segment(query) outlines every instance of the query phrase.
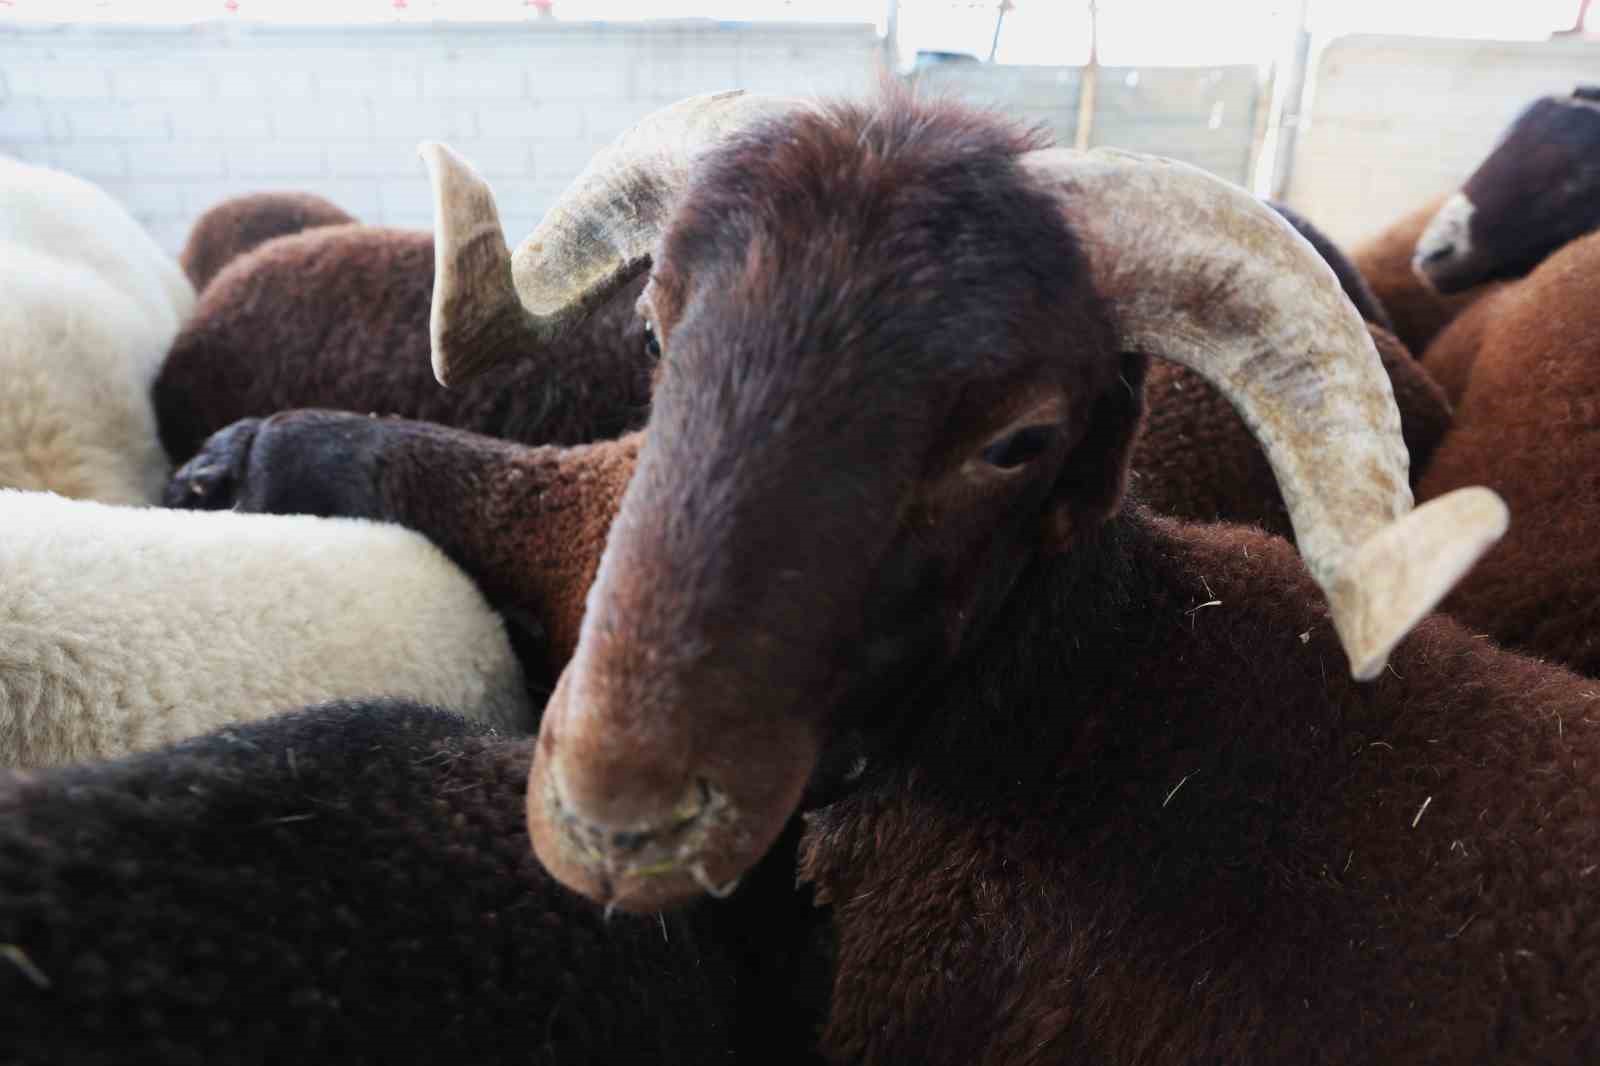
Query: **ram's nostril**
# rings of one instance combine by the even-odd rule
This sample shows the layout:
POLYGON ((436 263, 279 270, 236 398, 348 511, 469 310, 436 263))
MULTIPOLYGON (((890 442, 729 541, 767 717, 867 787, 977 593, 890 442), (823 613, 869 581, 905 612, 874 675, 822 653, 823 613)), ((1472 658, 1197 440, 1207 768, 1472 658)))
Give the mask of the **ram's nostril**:
POLYGON ((612 834, 610 842, 613 848, 622 852, 632 852, 637 851, 656 837, 657 833, 653 831, 638 831, 636 832, 619 832, 612 834))
POLYGON ((720 796, 712 785, 703 778, 698 778, 686 792, 684 798, 671 811, 668 820, 642 828, 609 831, 588 821, 565 804, 557 794, 552 794, 552 801, 568 831, 595 847, 600 847, 620 854, 633 855, 652 847, 673 848, 683 834, 693 829, 720 796))
POLYGON ((1425 264, 1435 263, 1454 254, 1456 249, 1456 245, 1452 243, 1437 247, 1427 252, 1419 253, 1418 261, 1425 264))

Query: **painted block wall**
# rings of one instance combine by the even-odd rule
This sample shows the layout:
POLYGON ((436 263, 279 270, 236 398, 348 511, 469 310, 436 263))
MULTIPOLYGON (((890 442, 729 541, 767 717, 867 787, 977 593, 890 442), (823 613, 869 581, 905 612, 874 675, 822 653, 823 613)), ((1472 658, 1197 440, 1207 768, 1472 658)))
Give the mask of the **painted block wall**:
POLYGON ((874 83, 882 46, 871 25, 690 23, 547 23, 289 27, 215 24, 183 27, 0 27, 0 152, 67 169, 100 183, 122 199, 166 248, 177 251, 197 214, 230 195, 272 188, 308 189, 328 197, 365 222, 427 227, 431 213, 424 172, 414 148, 423 139, 444 139, 492 181, 502 206, 502 221, 513 241, 525 235, 597 150, 652 109, 689 94, 732 88, 798 94, 864 91, 874 83))
POLYGON ((1507 124, 1536 96, 1569 92, 1579 82, 1600 83, 1600 43, 1579 41, 1511 42, 1409 37, 1353 36, 1333 41, 1323 52, 1313 77, 1308 126, 1299 133, 1286 199, 1343 244, 1355 243, 1431 198, 1457 187, 1492 147, 1507 124))

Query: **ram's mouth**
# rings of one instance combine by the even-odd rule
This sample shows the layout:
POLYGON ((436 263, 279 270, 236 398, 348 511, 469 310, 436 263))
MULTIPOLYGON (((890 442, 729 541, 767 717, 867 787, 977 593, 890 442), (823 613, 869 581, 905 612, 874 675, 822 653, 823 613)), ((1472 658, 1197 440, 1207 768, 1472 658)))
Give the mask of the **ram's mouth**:
POLYGON ((739 817, 728 795, 704 777, 696 780, 683 800, 661 822, 624 829, 601 827, 585 820, 564 802, 552 774, 543 774, 539 789, 535 825, 542 823, 569 869, 557 872, 565 880, 577 873, 586 893, 601 902, 627 909, 648 909, 680 902, 704 892, 721 899, 738 887, 738 877, 718 880, 714 855, 727 854, 730 836, 737 840, 739 817))

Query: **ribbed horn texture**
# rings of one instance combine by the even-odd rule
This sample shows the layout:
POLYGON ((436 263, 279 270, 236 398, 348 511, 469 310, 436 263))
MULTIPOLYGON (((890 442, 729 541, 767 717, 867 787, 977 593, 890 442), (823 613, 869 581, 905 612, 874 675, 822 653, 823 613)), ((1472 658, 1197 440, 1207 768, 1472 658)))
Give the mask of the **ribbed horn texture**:
POLYGON ((1391 387, 1366 328, 1323 260, 1293 228, 1249 193, 1192 166, 1116 150, 1030 152, 1021 162, 1058 195, 1067 219, 1085 246, 1096 288, 1107 301, 1122 346, 1182 363, 1210 380, 1240 412, 1268 456, 1289 511, 1301 555, 1328 598, 1333 621, 1357 679, 1371 679, 1381 671, 1392 649, 1507 529, 1508 515, 1502 500, 1487 488, 1466 488, 1413 511, 1404 446, 1391 387))
POLYGON ((579 322, 648 266, 654 246, 700 155, 740 129, 798 106, 799 102, 732 91, 688 98, 650 115, 596 156, 512 255, 507 252, 492 192, 472 168, 443 145, 428 143, 420 149, 434 187, 436 273, 431 318, 434 371, 442 384, 455 384, 517 353, 519 345, 548 343, 579 322))
POLYGON ((430 315, 431 359, 436 378, 443 386, 453 386, 552 337, 554 324, 538 320, 524 309, 513 288, 508 249, 491 190, 470 165, 445 145, 425 141, 418 150, 429 174, 434 200, 434 282, 430 315))

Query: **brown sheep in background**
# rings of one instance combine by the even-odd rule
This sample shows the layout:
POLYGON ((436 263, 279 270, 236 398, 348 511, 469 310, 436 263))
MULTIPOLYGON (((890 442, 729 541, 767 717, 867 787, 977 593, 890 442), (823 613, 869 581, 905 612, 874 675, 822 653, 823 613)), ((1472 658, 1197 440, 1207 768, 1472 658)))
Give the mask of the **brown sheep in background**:
MULTIPOLYGON (((1267 458, 1229 401, 1193 370, 1160 360, 1151 365, 1145 387, 1148 415, 1135 447, 1130 476, 1136 497, 1159 513, 1199 521, 1229 521, 1257 525, 1280 535, 1293 537, 1288 515, 1267 458)), ((1451 421, 1450 404, 1429 374, 1391 333, 1387 315, 1349 258, 1304 216, 1281 204, 1269 202, 1313 247, 1333 271, 1347 297, 1365 321, 1393 388, 1410 460, 1410 476, 1414 486, 1451 421)))
POLYGON ((1484 327, 1498 312, 1480 307, 1471 316, 1464 312, 1502 288, 1505 280, 1523 276, 1565 243, 1600 227, 1600 86, 1578 86, 1572 93, 1539 98, 1521 112, 1461 188, 1408 215, 1354 252, 1356 264, 1394 317, 1398 336, 1421 358, 1454 403, 1463 395, 1484 327))
MULTIPOLYGON (((1150 367, 1145 389, 1148 408, 1144 427, 1136 442, 1130 472, 1130 487, 1137 499, 1159 513, 1196 521, 1227 521, 1251 524, 1292 539, 1288 513, 1265 455, 1227 398, 1192 371, 1171 363, 1155 362, 1150 367)), ((1401 421, 1401 431, 1410 456, 1410 479, 1416 485, 1451 424, 1451 407, 1442 390, 1396 338, 1376 324, 1367 327, 1390 379, 1401 421)))
POLYGON ((1600 676, 1600 374, 1600 317, 1593 299, 1600 273, 1600 233, 1568 243, 1526 277, 1485 302, 1476 330, 1475 361, 1454 421, 1418 489, 1423 500, 1465 484, 1488 484, 1505 497, 1515 516, 1510 535, 1493 549, 1445 604, 1453 614, 1510 646, 1556 659, 1586 674, 1600 676))
POLYGON ((357 225, 321 228, 272 241, 231 262, 207 287, 187 325, 173 343, 152 390, 163 445, 176 464, 189 459, 209 435, 242 418, 308 406, 425 420, 528 443, 571 444, 616 437, 643 424, 648 411, 650 361, 643 326, 632 306, 640 286, 621 292, 579 330, 551 345, 534 338, 496 337, 487 347, 505 344, 520 358, 462 389, 441 389, 429 366, 429 310, 434 278, 434 239, 426 232, 357 225))
POLYGON ((237 257, 272 239, 319 227, 352 223, 356 220, 336 205, 321 196, 305 192, 273 191, 236 196, 211 207, 196 220, 178 260, 197 292, 201 292, 225 265, 237 257))
POLYGON ((1488 291, 1467 306, 1438 333, 1421 357, 1422 364, 1430 378, 1437 383, 1453 407, 1458 406, 1464 398, 1473 369, 1484 343, 1485 330, 1500 314, 1503 299, 1515 289, 1515 284, 1495 283, 1485 287, 1488 291))
POLYGON ((1514 648, 1558 660, 1586 674, 1600 675, 1600 384, 1600 316, 1592 297, 1600 267, 1600 137, 1600 89, 1581 87, 1569 95, 1546 97, 1529 106, 1418 239, 1416 271, 1445 292, 1483 293, 1427 348, 1423 363, 1456 398, 1457 418, 1418 489, 1422 499, 1471 483, 1490 484, 1506 498, 1515 516, 1511 534, 1487 556, 1445 605, 1462 620, 1514 648))
POLYGON ((433 424, 393 418, 377 419, 340 412, 297 410, 262 419, 244 420, 215 435, 169 485, 165 502, 172 507, 365 518, 397 523, 422 532, 475 579, 491 603, 544 636, 553 679, 576 646, 586 595, 617 508, 636 461, 641 435, 576 447, 533 447, 433 424))

